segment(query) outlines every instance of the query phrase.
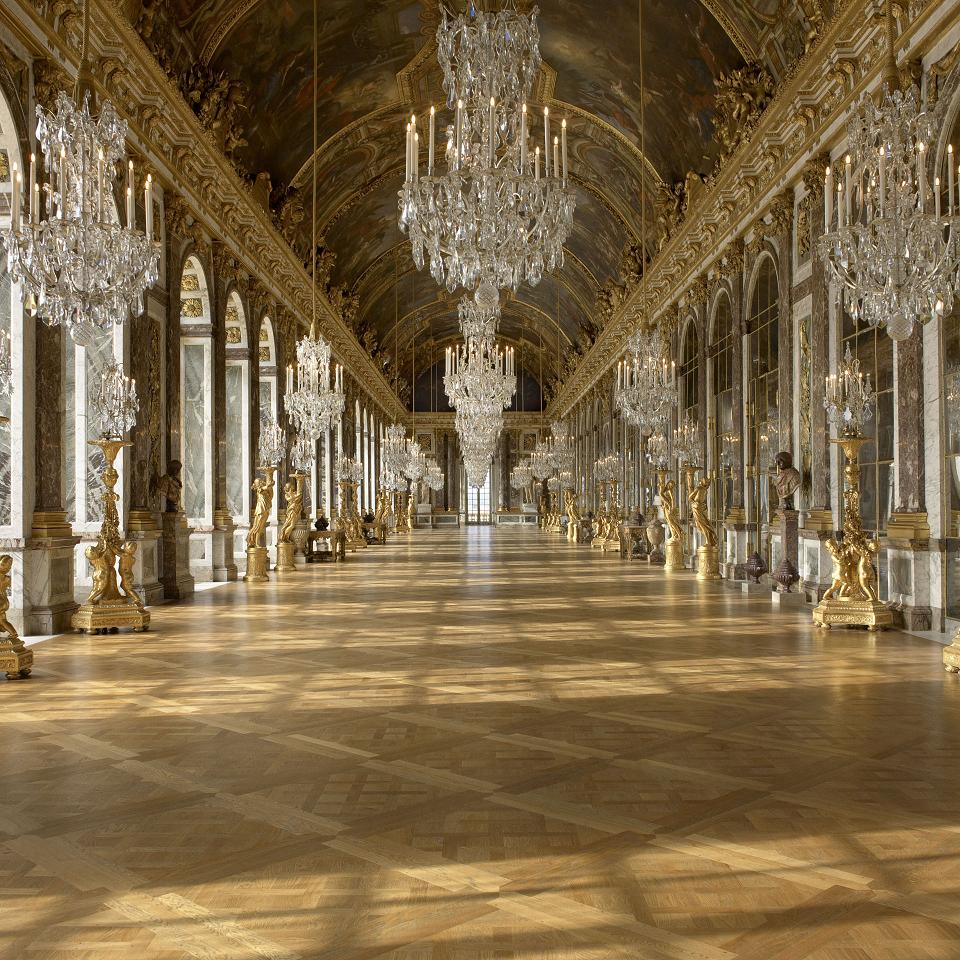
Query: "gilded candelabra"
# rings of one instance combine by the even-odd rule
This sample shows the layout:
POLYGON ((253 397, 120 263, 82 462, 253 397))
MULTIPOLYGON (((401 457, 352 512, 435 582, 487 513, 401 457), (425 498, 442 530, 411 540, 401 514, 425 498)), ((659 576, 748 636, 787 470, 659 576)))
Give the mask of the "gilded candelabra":
POLYGON ((72 625, 75 630, 92 634, 115 632, 121 627, 130 627, 137 632, 147 630, 151 619, 134 587, 134 568, 137 546, 136 541, 124 541, 120 536, 117 506, 119 498, 114 489, 119 479, 115 461, 121 449, 132 445, 121 439, 102 437, 89 442, 101 449, 105 462, 103 473, 104 492, 101 497, 103 504, 103 521, 96 542, 84 551, 92 569, 92 588, 87 600, 72 617, 72 625))
POLYGON ((715 528, 708 515, 707 502, 711 481, 710 475, 706 475, 697 483, 696 474, 701 468, 689 464, 684 470, 689 504, 694 525, 700 533, 704 542, 697 550, 698 566, 697 579, 707 581, 720 580, 718 540, 715 528))
POLYGON ((276 468, 273 464, 262 465, 263 476, 256 478, 252 486, 256 499, 254 515, 247 537, 247 567, 244 579, 245 583, 269 581, 267 549, 263 541, 273 502, 276 468))
POLYGON ((602 550, 620 550, 619 529, 622 518, 619 494, 619 481, 614 477, 608 481, 610 488, 609 504, 606 522, 606 535, 602 545, 602 550))
POLYGON ((660 500, 665 520, 671 532, 670 539, 666 541, 664 549, 665 557, 665 570, 670 571, 684 570, 684 535, 676 502, 675 484, 673 479, 668 479, 666 470, 659 470, 658 475, 660 500))
POLYGON ((598 507, 594 514, 593 523, 593 535, 591 541, 591 547, 602 548, 604 542, 607 534, 607 528, 608 524, 606 498, 606 486, 604 482, 597 482, 596 486, 598 499, 598 507))
POLYGON ((813 612, 813 621, 817 626, 827 629, 833 626, 865 626, 872 632, 893 624, 892 611, 879 599, 877 574, 874 559, 878 549, 878 540, 867 536, 862 526, 859 487, 860 471, 858 461, 859 451, 868 438, 858 435, 843 435, 830 441, 840 446, 845 454, 844 524, 843 535, 840 539, 830 538, 825 543, 833 559, 832 583, 819 605, 813 612))
POLYGON ((296 471, 288 480, 284 487, 286 510, 284 520, 278 529, 277 559, 274 571, 281 574, 296 572, 295 556, 296 548, 294 536, 303 514, 304 488, 304 474, 296 471))
POLYGON ((341 477, 338 484, 340 504, 338 522, 338 528, 344 532, 347 547, 353 550, 362 549, 367 546, 362 519, 357 506, 358 484, 352 480, 341 477))

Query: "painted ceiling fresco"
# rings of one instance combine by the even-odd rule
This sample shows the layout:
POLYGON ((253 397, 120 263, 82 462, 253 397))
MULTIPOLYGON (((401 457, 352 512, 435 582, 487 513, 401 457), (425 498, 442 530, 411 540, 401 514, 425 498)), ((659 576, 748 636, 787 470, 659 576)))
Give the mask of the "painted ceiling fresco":
MULTIPOLYGON (((554 115, 569 116, 571 176, 577 195, 576 225, 567 244, 568 260, 557 281, 549 277, 537 288, 522 288, 504 309, 503 336, 535 353, 542 338, 556 344, 558 288, 560 292, 559 330, 563 350, 589 339, 599 288, 618 274, 623 249, 645 237, 650 250, 656 243, 652 198, 659 183, 681 180, 690 169, 707 174, 716 159, 713 131, 715 78, 762 52, 790 9, 807 0, 644 0, 645 134, 641 136, 638 3, 634 0, 541 0, 538 21, 544 67, 539 88, 547 91, 554 115)), ((318 109, 317 214, 320 238, 335 259, 329 282, 357 296, 360 306, 354 329, 369 348, 376 343, 385 364, 397 300, 404 320, 398 342, 410 342, 420 323, 428 324, 428 340, 438 347, 456 338, 456 300, 439 291, 426 271, 414 277, 407 244, 397 227, 397 193, 402 173, 402 126, 405 115, 440 99, 434 41, 441 0, 320 0, 318 109)), ((241 163, 251 176, 268 172, 275 202, 293 189, 309 204, 311 182, 313 70, 312 0, 165 0, 164 23, 174 25, 176 50, 242 83, 247 90, 241 163)), ((310 215, 297 226, 299 244, 309 249, 310 215)), ((462 7, 464 0, 449 0, 451 8, 462 7)), ((539 362, 552 363, 545 348, 539 362)))

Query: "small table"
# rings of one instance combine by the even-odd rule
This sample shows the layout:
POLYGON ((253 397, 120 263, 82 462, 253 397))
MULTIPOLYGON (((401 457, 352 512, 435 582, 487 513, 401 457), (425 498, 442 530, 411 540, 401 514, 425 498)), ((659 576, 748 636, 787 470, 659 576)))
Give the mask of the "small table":
POLYGON ((364 530, 372 532, 372 537, 367 537, 370 542, 378 544, 386 544, 386 524, 382 522, 363 522, 364 530))
POLYGON ((346 538, 344 532, 339 530, 318 531, 314 530, 308 534, 305 555, 305 563, 321 562, 329 558, 336 562, 343 562, 346 558, 346 538), (317 551, 316 546, 319 541, 328 541, 330 546, 329 551, 317 551))

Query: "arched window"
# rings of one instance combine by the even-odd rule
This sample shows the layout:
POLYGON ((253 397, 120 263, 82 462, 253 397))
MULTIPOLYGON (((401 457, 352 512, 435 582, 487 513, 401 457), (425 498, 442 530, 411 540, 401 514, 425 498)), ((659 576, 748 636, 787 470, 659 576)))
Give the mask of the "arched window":
POLYGON ((688 414, 695 421, 699 421, 698 344, 695 322, 691 319, 686 322, 681 340, 680 361, 677 371, 681 414, 688 414))
POLYGON ((739 432, 735 427, 735 412, 733 406, 733 368, 735 347, 731 304, 728 294, 723 290, 716 301, 709 340, 708 357, 712 402, 711 417, 714 427, 710 440, 712 447, 712 465, 718 476, 717 497, 717 506, 723 517, 732 502, 732 491, 734 462, 739 456, 739 451, 735 449, 733 439, 739 432))
POLYGON ((760 480, 767 475, 773 458, 779 450, 780 439, 780 419, 778 403, 779 369, 779 291, 776 267, 772 258, 765 253, 760 260, 752 292, 748 324, 749 352, 749 367, 747 373, 747 402, 750 413, 750 458, 757 481, 757 487, 754 494, 762 515, 769 517, 769 485, 760 480))
POLYGON ((237 293, 233 291, 228 300, 225 319, 226 353, 226 482, 227 508, 237 526, 235 553, 239 545, 242 549, 241 536, 245 542, 246 532, 239 529, 248 527, 250 518, 251 455, 250 446, 250 355, 245 310, 237 293))
MULTIPOLYGON (((212 527, 214 503, 213 450, 213 348, 210 304, 206 276, 199 260, 193 255, 186 260, 181 280, 181 445, 184 508, 191 525, 212 527)), ((212 567, 212 556, 206 564, 212 567)))

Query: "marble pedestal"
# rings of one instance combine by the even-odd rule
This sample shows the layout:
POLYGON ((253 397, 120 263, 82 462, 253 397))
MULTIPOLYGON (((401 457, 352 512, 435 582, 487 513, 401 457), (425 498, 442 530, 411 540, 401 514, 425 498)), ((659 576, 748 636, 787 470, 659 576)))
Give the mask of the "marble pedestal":
POLYGON ((65 513, 35 514, 32 535, 26 542, 23 554, 23 631, 25 635, 47 635, 70 630, 72 617, 78 608, 74 593, 74 549, 80 538, 73 536, 65 513))
POLYGON ((232 516, 228 513, 219 511, 214 514, 214 528, 211 545, 213 560, 212 579, 217 582, 229 582, 238 580, 238 569, 234 561, 234 522, 232 516))
POLYGON ((185 514, 168 512, 161 515, 162 575, 160 579, 166 599, 183 599, 193 595, 195 582, 190 570, 190 561, 189 556, 191 531, 187 523, 185 514))
POLYGON ((772 571, 771 578, 778 586, 778 593, 787 594, 792 593, 792 585, 799 580, 799 512, 791 509, 780 509, 778 513, 780 529, 780 558, 776 568, 772 571))
POLYGON ((930 531, 926 513, 892 513, 888 523, 886 559, 887 575, 887 595, 893 609, 906 630, 933 630, 933 598, 930 555, 930 531))
POLYGON ((161 565, 161 531, 157 528, 156 515, 149 511, 131 510, 129 514, 125 539, 137 542, 137 548, 134 567, 134 585, 144 604, 150 607, 164 598, 164 588, 160 581, 161 565))

